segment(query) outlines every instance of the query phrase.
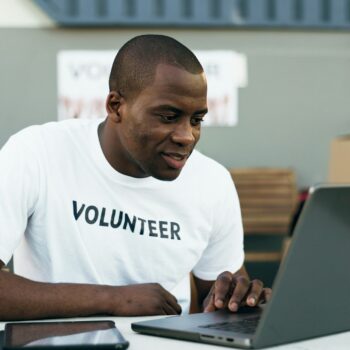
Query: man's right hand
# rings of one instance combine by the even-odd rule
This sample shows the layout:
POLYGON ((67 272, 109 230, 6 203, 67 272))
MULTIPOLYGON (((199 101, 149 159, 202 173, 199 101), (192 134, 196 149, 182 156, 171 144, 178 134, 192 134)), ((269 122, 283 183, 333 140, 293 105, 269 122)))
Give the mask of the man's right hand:
MULTIPOLYGON (((129 316, 181 314, 181 308, 177 302, 176 298, 157 283, 116 286, 67 283, 46 283, 33 281, 11 273, 0 270, 0 321, 71 317, 98 315, 129 316)), ((5 266, 0 259, 0 268, 5 266)))
POLYGON ((177 302, 176 298, 159 284, 157 283, 149 283, 145 284, 141 284, 113 287, 112 288, 116 288, 114 294, 112 290, 110 309, 108 313, 121 316, 161 315, 172 315, 181 314, 181 307, 177 302))

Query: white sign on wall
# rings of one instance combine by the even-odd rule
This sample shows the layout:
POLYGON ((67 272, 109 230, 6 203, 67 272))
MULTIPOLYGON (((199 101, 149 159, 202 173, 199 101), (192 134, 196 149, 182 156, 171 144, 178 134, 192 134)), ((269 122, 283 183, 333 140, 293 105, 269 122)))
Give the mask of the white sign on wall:
MULTIPOLYGON (((100 118, 106 116, 105 107, 105 100, 108 94, 108 81, 110 70, 117 51, 77 51, 65 50, 58 53, 58 120, 73 118, 100 118)), ((194 51, 204 68, 208 83, 208 106, 209 112, 203 125, 210 126, 235 126, 238 121, 238 88, 247 86, 247 65, 245 56, 232 51, 194 51)))

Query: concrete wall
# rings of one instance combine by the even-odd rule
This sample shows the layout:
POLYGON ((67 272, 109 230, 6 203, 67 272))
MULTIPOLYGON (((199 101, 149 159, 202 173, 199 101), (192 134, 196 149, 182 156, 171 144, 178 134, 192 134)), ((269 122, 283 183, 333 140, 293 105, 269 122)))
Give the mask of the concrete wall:
POLYGON ((239 125, 232 128, 204 128, 199 146, 200 150, 228 167, 251 167, 258 166, 293 167, 297 174, 299 188, 326 180, 330 140, 339 134, 350 133, 350 34, 345 32, 257 31, 220 30, 140 29, 84 29, 40 28, 7 28, 3 26, 0 31, 0 147, 11 134, 28 125, 50 121, 57 119, 56 56, 60 49, 116 49, 134 35, 153 32, 171 35, 193 49, 232 49, 248 55, 248 87, 239 90, 239 125))

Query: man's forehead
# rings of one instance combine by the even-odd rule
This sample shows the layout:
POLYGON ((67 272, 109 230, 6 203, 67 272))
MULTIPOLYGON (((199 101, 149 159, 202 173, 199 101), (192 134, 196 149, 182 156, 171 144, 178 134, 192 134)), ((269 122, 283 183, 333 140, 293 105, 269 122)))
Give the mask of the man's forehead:
POLYGON ((199 73, 192 73, 187 70, 182 66, 181 65, 176 63, 176 62, 167 63, 163 62, 159 62, 155 67, 155 75, 156 77, 160 75, 167 74, 171 75, 174 74, 188 74, 194 76, 201 75, 205 76, 204 71, 199 73))
POLYGON ((152 85, 157 86, 163 86, 164 88, 171 87, 193 88, 200 89, 206 89, 206 78, 204 72, 195 74, 189 72, 182 67, 169 64, 161 63, 157 65, 154 78, 152 85))

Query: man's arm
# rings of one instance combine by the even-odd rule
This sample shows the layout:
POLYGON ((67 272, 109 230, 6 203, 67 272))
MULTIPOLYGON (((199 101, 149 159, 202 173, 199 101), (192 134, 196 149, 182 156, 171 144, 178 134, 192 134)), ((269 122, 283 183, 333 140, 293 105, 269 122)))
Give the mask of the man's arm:
POLYGON ((181 308, 177 303, 176 298, 157 283, 122 286, 112 286, 85 284, 61 283, 46 283, 36 282, 1 270, 4 264, 0 259, 0 320, 17 320, 84 316, 105 314, 106 315, 128 316, 166 314, 181 314, 181 308))
POLYGON ((254 280, 250 281, 249 277, 243 265, 241 269, 234 273, 226 272, 221 273, 215 281, 208 281, 202 280, 195 276, 194 279, 198 295, 198 302, 200 310, 207 312, 215 311, 217 309, 227 308, 233 312, 237 311, 241 305, 255 306, 261 302, 269 301, 272 292, 270 288, 264 288, 263 283, 259 280, 254 280))

